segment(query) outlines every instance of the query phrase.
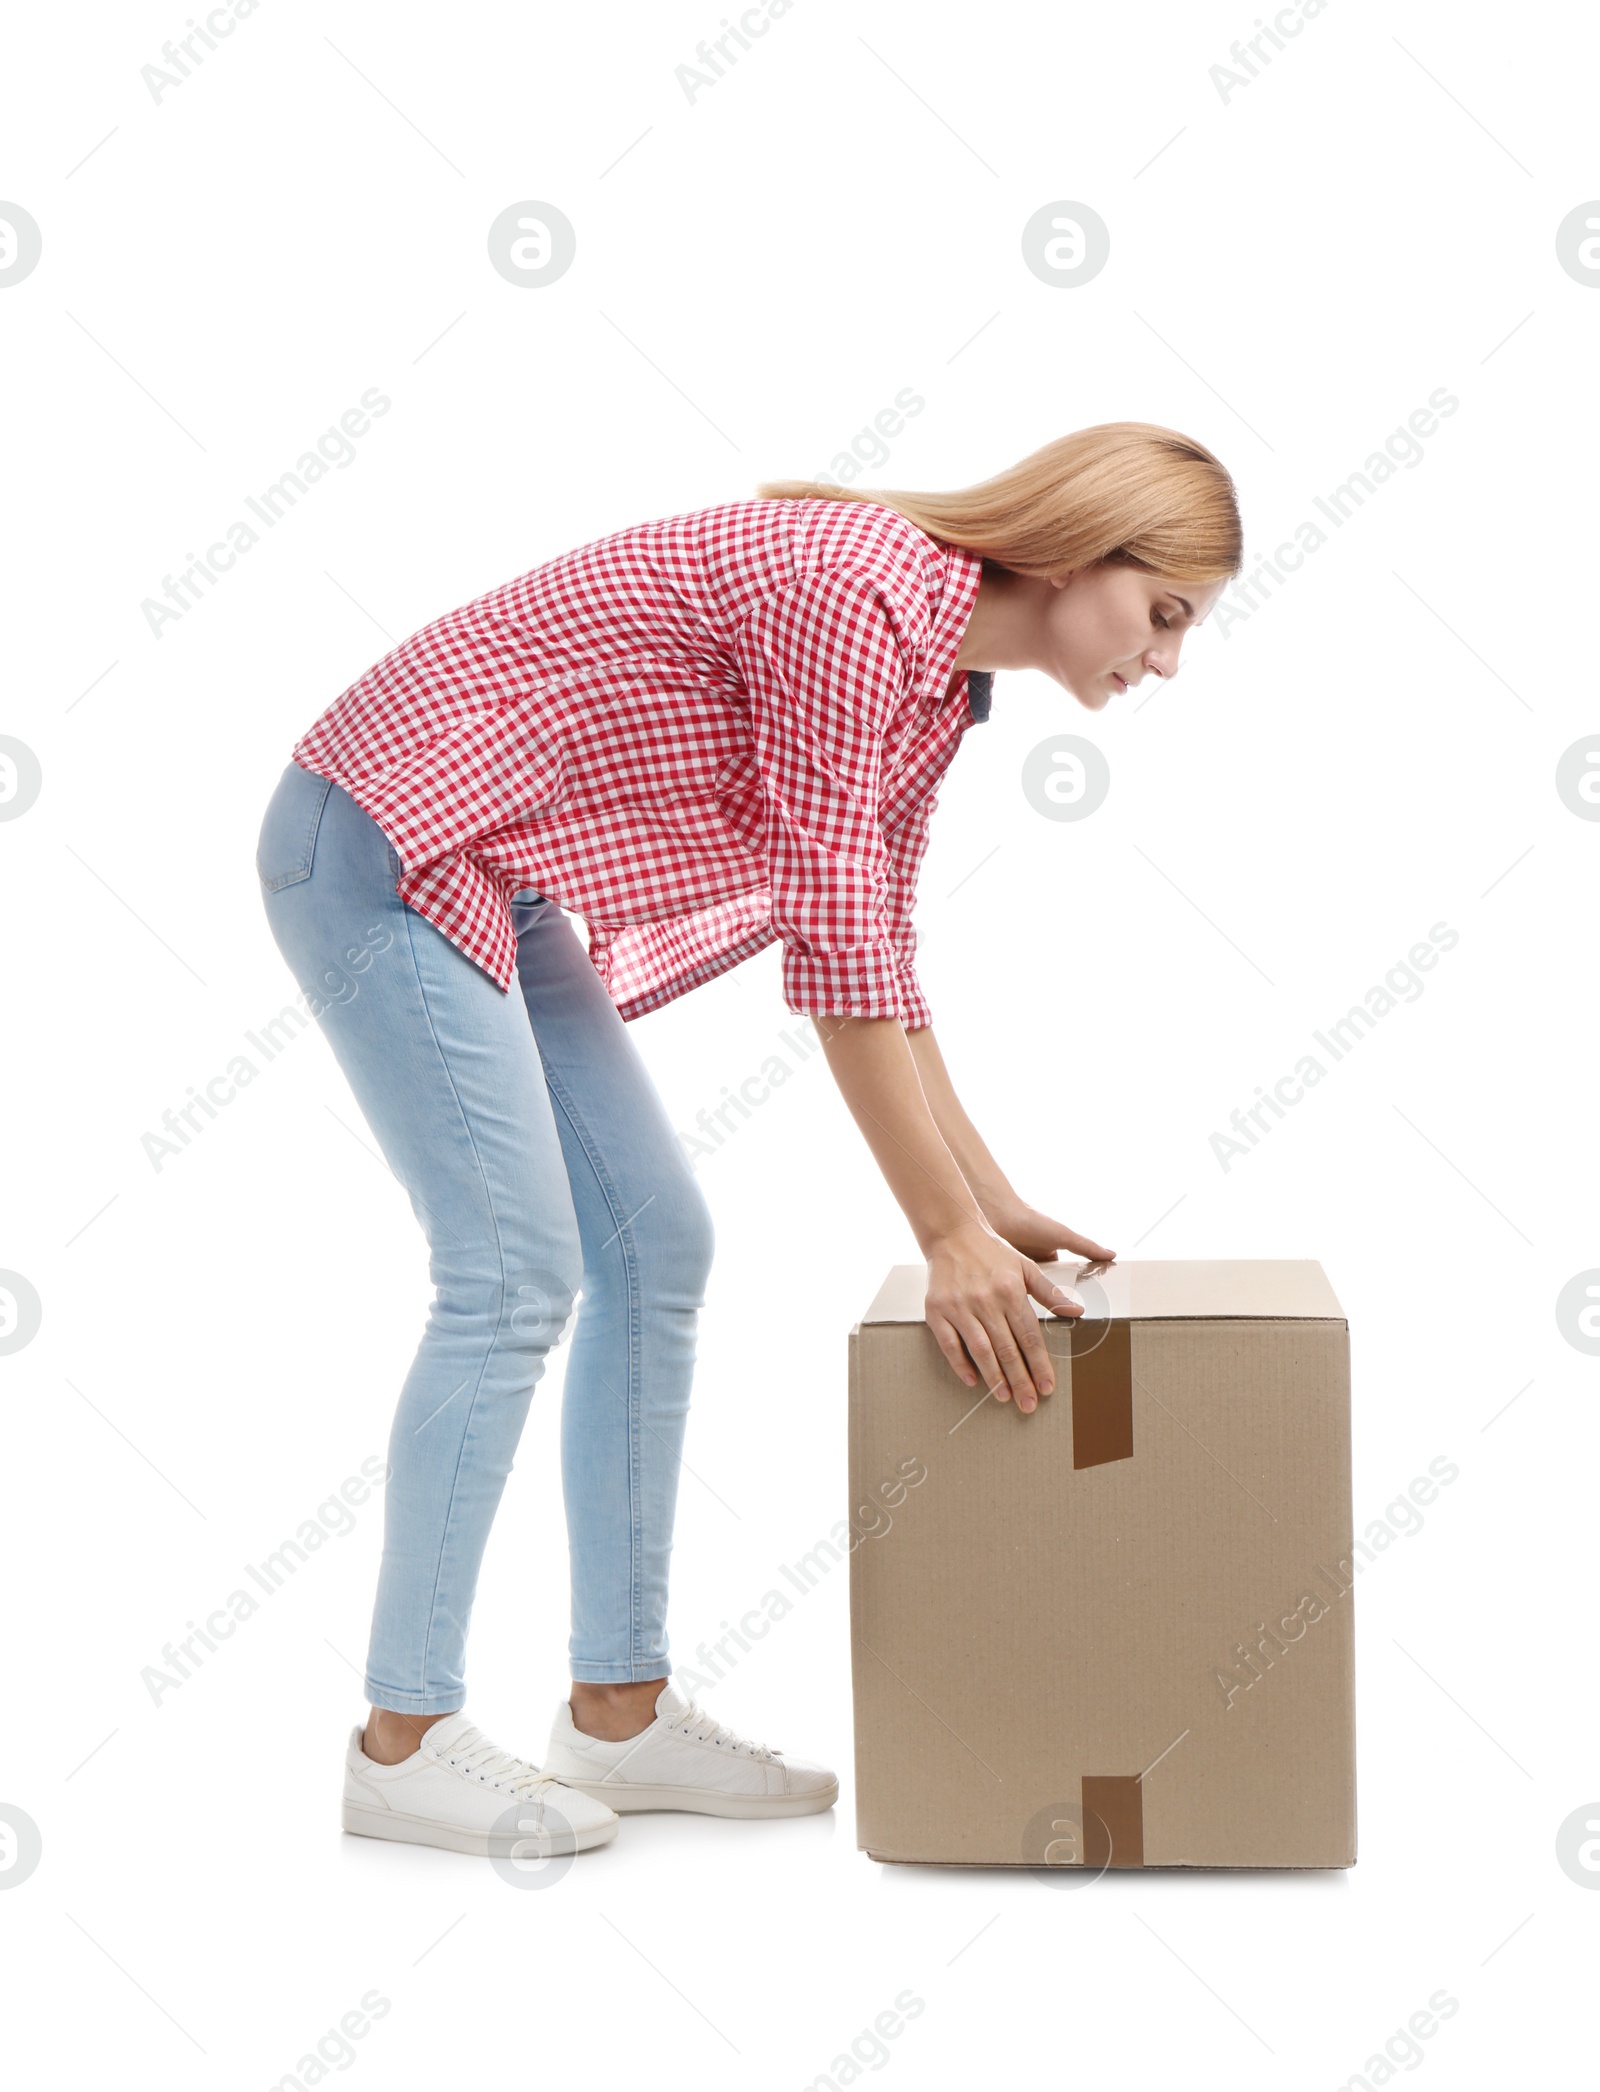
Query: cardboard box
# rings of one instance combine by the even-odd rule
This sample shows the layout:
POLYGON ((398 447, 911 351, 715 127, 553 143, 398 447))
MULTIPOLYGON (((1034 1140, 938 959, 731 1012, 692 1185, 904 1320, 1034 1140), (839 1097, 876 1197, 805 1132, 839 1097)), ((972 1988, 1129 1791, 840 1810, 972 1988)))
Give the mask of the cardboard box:
POLYGON ((896 1266, 850 1337, 851 1595, 858 1845, 876 1860, 1051 1868, 1065 1887, 1117 1866, 1342 1868, 1356 1861, 1348 1324, 1318 1262, 1129 1262, 1100 1267, 1067 1260, 1052 1268, 1086 1310, 1076 1324, 1035 1304, 1057 1385, 1031 1415, 962 1385, 923 1320, 926 1266, 896 1266))

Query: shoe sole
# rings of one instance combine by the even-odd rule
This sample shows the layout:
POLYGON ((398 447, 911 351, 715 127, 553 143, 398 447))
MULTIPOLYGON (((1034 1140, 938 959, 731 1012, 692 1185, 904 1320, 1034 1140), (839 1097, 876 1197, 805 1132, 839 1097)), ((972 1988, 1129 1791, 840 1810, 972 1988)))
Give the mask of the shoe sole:
POLYGON ((795 1795, 753 1796, 730 1794, 719 1790, 611 1782, 591 1782, 562 1774, 562 1783, 601 1801, 620 1814, 656 1811, 677 1811, 740 1819, 789 1817, 825 1811, 836 1803, 839 1791, 837 1779, 826 1789, 795 1795))
MULTIPOLYGON (((528 1841, 525 1833, 477 1831, 393 1812, 374 1811, 346 1800, 342 1806, 342 1827, 345 1832, 370 1838, 428 1846, 473 1856, 496 1858, 512 1857, 514 1847, 526 1848, 528 1841)), ((615 1837, 620 1825, 616 1820, 596 1827, 551 1835, 548 1857, 560 1857, 606 1844, 615 1837)))

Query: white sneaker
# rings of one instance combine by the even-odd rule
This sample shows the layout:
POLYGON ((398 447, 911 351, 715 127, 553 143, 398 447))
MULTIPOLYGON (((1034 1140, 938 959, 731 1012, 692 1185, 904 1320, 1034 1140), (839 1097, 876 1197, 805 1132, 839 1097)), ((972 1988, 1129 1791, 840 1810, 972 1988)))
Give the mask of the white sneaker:
POLYGON ((685 1698, 669 1678, 656 1699, 656 1719, 640 1735, 615 1743, 595 1738, 575 1728, 569 1701, 557 1705, 545 1766, 568 1786, 607 1802, 615 1811, 678 1810, 728 1817, 755 1818, 790 1816, 826 1810, 838 1799, 838 1781, 833 1772, 737 1735, 685 1698))
POLYGON ((460 1711, 431 1724, 413 1755, 390 1767, 368 1758, 362 1748, 362 1728, 353 1728, 346 1751, 342 1817, 344 1831, 488 1857, 506 1857, 535 1839, 546 1856, 569 1854, 609 1842, 619 1827, 619 1818, 608 1806, 559 1783, 555 1775, 496 1747, 460 1711), (495 1828, 514 1809, 516 1821, 495 1828))

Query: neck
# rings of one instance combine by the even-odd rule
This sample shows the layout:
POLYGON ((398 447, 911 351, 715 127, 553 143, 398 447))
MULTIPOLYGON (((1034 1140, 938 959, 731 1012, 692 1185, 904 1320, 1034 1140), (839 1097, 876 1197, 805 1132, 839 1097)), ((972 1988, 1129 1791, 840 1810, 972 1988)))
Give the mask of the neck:
POLYGON ((955 669, 1007 670, 1032 668, 1037 664, 1038 650, 1034 642, 1039 614, 1051 586, 1045 579, 985 569, 954 662, 955 669))

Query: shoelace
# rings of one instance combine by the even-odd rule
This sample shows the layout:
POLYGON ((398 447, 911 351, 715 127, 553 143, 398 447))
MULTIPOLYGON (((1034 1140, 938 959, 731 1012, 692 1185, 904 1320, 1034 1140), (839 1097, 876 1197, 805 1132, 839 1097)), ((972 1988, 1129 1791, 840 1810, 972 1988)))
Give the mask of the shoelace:
POLYGON ((445 1756, 446 1762, 519 1796, 532 1796, 559 1783, 555 1777, 497 1746, 473 1727, 462 1732, 445 1756))
POLYGON ((765 1744, 748 1739, 715 1720, 692 1701, 686 1709, 667 1717, 667 1726, 697 1738, 767 1759, 776 1758, 779 1754, 765 1744))

